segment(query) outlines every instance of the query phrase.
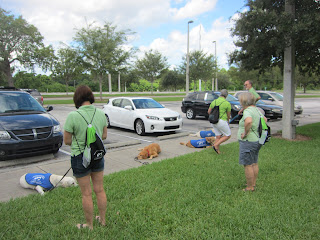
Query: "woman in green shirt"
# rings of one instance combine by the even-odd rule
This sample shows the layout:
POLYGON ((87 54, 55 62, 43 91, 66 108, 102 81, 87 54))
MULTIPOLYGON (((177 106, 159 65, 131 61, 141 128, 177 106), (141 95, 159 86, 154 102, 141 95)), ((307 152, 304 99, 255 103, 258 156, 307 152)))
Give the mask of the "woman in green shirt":
POLYGON ((106 139, 107 135, 107 124, 105 115, 101 109, 96 109, 92 104, 94 101, 94 96, 91 90, 88 86, 79 86, 76 90, 73 98, 77 111, 73 111, 68 114, 64 128, 64 143, 71 146, 71 164, 74 176, 76 177, 82 193, 82 204, 86 220, 86 224, 78 224, 77 228, 86 228, 93 229, 93 210, 92 190, 90 181, 92 181, 94 191, 96 195, 99 214, 96 218, 100 223, 101 225, 105 225, 105 220, 107 200, 103 185, 104 159, 91 162, 89 166, 84 167, 82 157, 85 146, 86 132, 88 126, 87 122, 92 122, 92 124, 95 128, 97 133, 102 139, 106 139), (86 122, 82 117, 87 118, 86 122))
MULTIPOLYGON (((255 105, 255 98, 253 94, 249 92, 240 94, 239 99, 240 103, 244 109, 242 118, 239 123, 238 137, 239 145, 239 164, 244 165, 245 175, 247 183, 247 187, 242 190, 247 191, 255 191, 256 182, 258 175, 259 170, 258 163, 258 157, 261 146, 259 143, 258 130, 260 118, 262 115, 261 113, 255 105)), ((264 117, 266 122, 268 120, 264 117)))

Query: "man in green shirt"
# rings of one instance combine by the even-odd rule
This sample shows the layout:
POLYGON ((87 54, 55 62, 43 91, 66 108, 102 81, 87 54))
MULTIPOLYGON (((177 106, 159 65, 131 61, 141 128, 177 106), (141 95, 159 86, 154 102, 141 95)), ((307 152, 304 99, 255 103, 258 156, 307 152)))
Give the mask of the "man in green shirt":
POLYGON ((222 89, 220 93, 220 97, 213 101, 210 105, 208 111, 209 116, 212 110, 215 106, 219 106, 219 119, 218 123, 214 124, 212 124, 212 127, 214 131, 216 136, 216 140, 213 146, 213 148, 216 152, 216 153, 220 154, 220 152, 219 148, 220 144, 230 139, 231 135, 231 131, 229 126, 229 122, 231 114, 231 104, 225 99, 228 95, 228 91, 226 89, 222 89))
POLYGON ((250 80, 246 80, 248 81, 245 81, 244 85, 249 92, 253 94, 256 100, 256 102, 261 99, 260 95, 258 94, 252 86, 252 81, 250 80))

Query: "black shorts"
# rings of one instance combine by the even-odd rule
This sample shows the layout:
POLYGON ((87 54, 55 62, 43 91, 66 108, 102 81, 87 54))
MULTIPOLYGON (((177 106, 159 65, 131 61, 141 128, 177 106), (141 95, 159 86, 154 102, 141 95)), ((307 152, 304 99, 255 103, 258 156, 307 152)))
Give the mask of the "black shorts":
POLYGON ((91 162, 91 164, 87 167, 89 168, 85 168, 82 163, 83 160, 82 159, 83 154, 82 153, 78 155, 71 157, 71 165, 73 172, 73 176, 77 177, 75 178, 80 178, 88 175, 92 172, 99 172, 104 170, 104 159, 96 161, 91 162))

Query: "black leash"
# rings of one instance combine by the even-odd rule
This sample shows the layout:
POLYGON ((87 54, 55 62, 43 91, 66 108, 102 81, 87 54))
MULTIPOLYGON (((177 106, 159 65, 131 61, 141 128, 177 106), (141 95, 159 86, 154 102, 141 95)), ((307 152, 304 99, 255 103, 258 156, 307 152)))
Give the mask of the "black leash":
POLYGON ((70 171, 71 167, 70 167, 60 180, 54 187, 47 191, 49 192, 56 188, 57 186, 68 173, 70 171))
POLYGON ((137 159, 139 158, 135 157, 134 160, 142 164, 143 165, 148 165, 150 163, 148 162, 143 162, 137 159))

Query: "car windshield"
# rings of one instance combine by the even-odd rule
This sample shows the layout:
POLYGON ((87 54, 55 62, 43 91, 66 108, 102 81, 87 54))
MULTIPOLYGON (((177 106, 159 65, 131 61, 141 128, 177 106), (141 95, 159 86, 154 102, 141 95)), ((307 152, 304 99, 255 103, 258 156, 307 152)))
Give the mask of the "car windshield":
POLYGON ((145 109, 160 108, 164 108, 161 104, 156 101, 152 99, 134 99, 132 100, 137 110, 138 109, 145 109))
POLYGON ((281 94, 277 93, 270 93, 275 99, 279 101, 283 101, 283 96, 281 94))
POLYGON ((4 92, 0 93, 0 114, 6 113, 23 112, 35 112, 33 111, 41 112, 45 112, 45 109, 39 104, 37 100, 36 100, 30 95, 26 93, 16 92, 4 92))

